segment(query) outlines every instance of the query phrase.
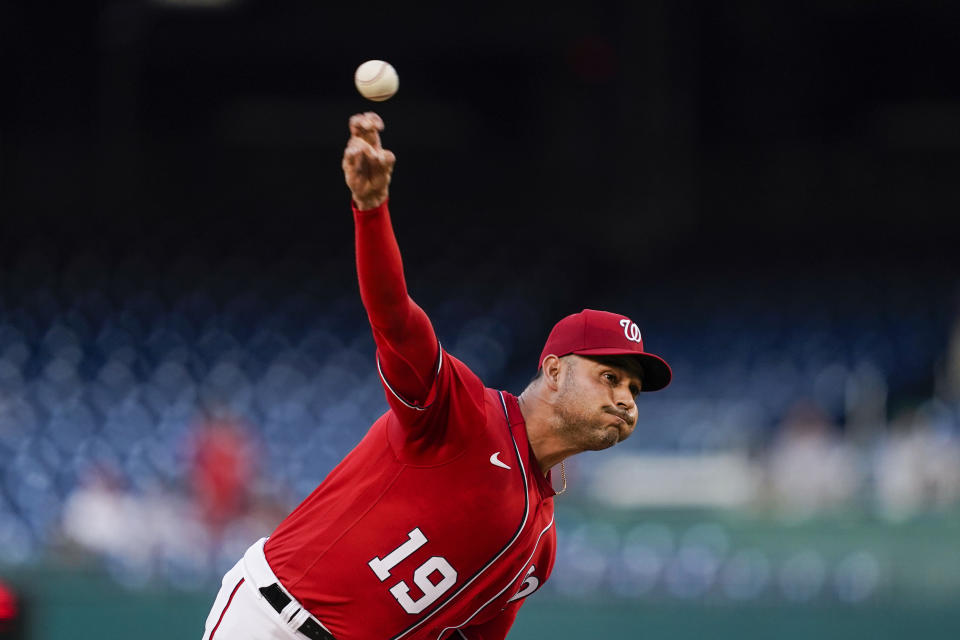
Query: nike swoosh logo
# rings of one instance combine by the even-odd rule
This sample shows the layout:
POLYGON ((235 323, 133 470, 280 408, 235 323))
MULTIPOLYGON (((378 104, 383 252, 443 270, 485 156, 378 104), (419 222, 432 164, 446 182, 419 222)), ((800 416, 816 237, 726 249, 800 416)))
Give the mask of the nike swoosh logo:
POLYGON ((499 460, 500 450, 490 456, 490 463, 496 466, 506 469, 511 469, 511 467, 499 460))

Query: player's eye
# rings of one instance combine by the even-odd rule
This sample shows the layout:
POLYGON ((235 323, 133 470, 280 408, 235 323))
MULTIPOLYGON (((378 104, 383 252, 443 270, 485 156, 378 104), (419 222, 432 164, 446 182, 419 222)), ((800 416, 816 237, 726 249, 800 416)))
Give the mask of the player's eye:
POLYGON ((603 374, 605 379, 606 380, 610 383, 612 384, 616 384, 618 382, 618 378, 615 374, 608 372, 603 374))

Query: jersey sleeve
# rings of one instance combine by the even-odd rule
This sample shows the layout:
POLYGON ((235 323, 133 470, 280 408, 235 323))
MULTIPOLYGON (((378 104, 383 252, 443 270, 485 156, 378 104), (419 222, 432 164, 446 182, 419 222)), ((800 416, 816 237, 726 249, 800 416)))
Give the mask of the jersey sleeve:
POLYGON ((502 640, 506 638, 524 601, 522 599, 511 603, 497 616, 481 624, 466 627, 454 631, 452 635, 448 636, 451 640, 502 640))
POLYGON ((377 349, 377 367, 386 392, 386 398, 397 419, 390 432, 391 442, 400 449, 424 450, 444 444, 451 446, 464 434, 458 425, 481 418, 483 409, 483 385, 469 369, 442 349, 428 316, 412 299, 407 291, 400 252, 392 226, 387 202, 374 209, 361 212, 354 207, 357 267, 361 297, 369 319, 377 349))

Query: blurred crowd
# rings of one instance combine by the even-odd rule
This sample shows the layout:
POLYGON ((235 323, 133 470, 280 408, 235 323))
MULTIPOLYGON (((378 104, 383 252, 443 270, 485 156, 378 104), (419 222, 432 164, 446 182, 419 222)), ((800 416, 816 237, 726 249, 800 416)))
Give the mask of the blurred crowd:
POLYGON ((899 521, 921 514, 948 510, 960 503, 960 441, 950 409, 940 400, 930 400, 918 407, 902 410, 870 438, 846 437, 819 412, 808 408, 788 417, 763 460, 765 483, 760 496, 787 517, 803 519, 827 512, 834 513, 866 507, 888 520, 899 521))
MULTIPOLYGON (((325 476, 386 407, 373 359, 373 345, 353 282, 317 288, 309 269, 273 275, 261 265, 239 261, 215 265, 190 254, 163 264, 133 258, 114 266, 88 255, 61 262, 34 253, 4 269, 0 301, 0 564, 21 564, 52 557, 65 561, 96 560, 129 585, 160 579, 187 588, 215 581, 252 540, 269 533, 278 521, 325 476)), ((690 461, 734 453, 744 475, 736 507, 770 511, 796 521, 855 508, 900 522, 931 511, 948 511, 960 504, 960 332, 949 279, 877 286, 851 276, 801 282, 787 291, 774 280, 660 284, 623 311, 641 320, 649 347, 672 362, 676 380, 667 392, 642 397, 640 427, 616 452, 585 456, 571 465, 571 505, 599 494, 618 506, 669 506, 671 489, 690 491, 690 483, 663 473, 643 482, 622 482, 603 470, 632 455, 684 457, 690 461), (631 485, 644 487, 644 496, 631 497, 631 485)), ((490 299, 453 298, 429 308, 446 349, 472 365, 489 383, 519 392, 532 372, 527 357, 538 350, 550 322, 521 288, 504 287, 490 299)), ((614 565, 638 570, 610 579, 610 589, 630 589, 651 557, 626 534, 615 536, 616 554, 635 554, 614 565)), ((734 594, 760 561, 749 553, 730 572, 734 594)), ((592 553, 571 536, 572 567, 586 566, 592 553)), ((851 558, 852 570, 870 570, 872 560, 851 558)), ((724 483, 714 475, 701 484, 716 492, 724 483)), ((582 576, 554 588, 573 589, 582 576)))

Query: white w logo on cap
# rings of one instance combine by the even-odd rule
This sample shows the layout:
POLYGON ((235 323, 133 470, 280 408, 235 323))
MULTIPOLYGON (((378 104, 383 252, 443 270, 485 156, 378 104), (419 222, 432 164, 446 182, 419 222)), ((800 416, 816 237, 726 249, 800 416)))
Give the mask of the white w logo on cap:
POLYGON ((639 327, 629 319, 624 318, 619 321, 619 324, 623 327, 625 336, 627 339, 637 343, 642 343, 641 333, 639 327))

